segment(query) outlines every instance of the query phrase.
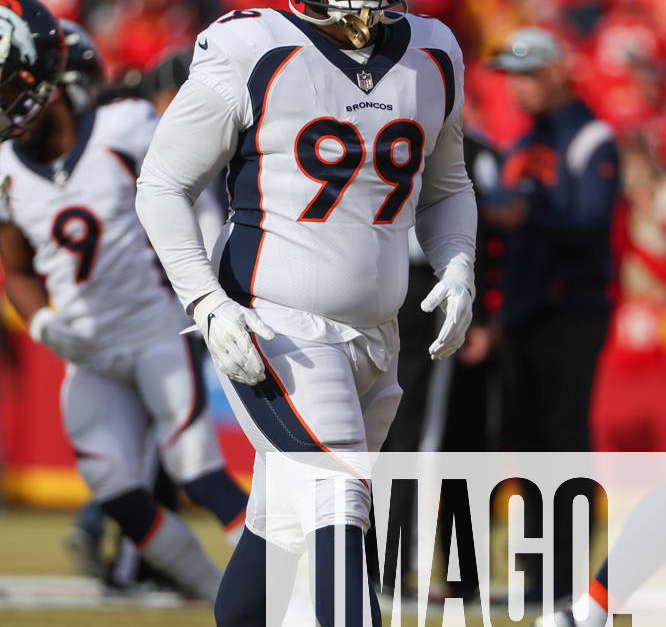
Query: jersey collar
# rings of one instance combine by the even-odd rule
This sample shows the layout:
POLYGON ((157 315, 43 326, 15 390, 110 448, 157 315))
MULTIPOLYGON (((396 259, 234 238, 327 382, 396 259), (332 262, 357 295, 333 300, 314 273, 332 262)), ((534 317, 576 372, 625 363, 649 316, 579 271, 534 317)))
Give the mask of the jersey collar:
POLYGON ((56 170, 51 163, 45 163, 36 160, 23 151, 19 143, 15 141, 11 143, 14 153, 23 165, 38 175, 43 177, 54 183, 63 184, 68 180, 82 156, 89 142, 93 129, 97 111, 93 109, 84 114, 80 120, 79 125, 77 141, 72 150, 66 155, 62 168, 56 170))
POLYGON ((371 93, 387 73, 401 60, 409 45, 411 38, 411 26, 406 18, 392 24, 380 24, 381 32, 373 53, 367 63, 360 64, 335 46, 313 25, 299 18, 290 12, 286 11, 278 11, 307 36, 313 44, 329 61, 341 71, 362 91, 367 94, 371 93), (361 81, 362 77, 370 75, 369 80, 361 81))

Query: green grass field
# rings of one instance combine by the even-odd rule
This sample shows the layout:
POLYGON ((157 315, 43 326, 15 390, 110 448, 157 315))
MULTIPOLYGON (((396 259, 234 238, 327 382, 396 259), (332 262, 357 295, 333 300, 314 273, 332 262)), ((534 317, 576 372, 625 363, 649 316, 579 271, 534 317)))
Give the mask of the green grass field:
MULTIPOLYGON (((63 539, 73 516, 69 513, 52 512, 18 509, 0 510, 0 578, 15 576, 71 576, 76 575, 63 547, 63 539)), ((86 607, 80 608, 47 606, 42 608, 30 607, 29 603, 19 609, 3 609, 2 592, 0 584, 0 627, 214 627, 211 609, 201 604, 170 609, 149 609, 116 605, 112 607, 86 607)), ((202 513, 187 514, 187 519, 209 552, 220 565, 224 565, 230 554, 230 549, 214 521, 202 513)), ((519 624, 493 619, 493 627, 507 627, 519 624)), ((401 627, 417 627, 416 619, 408 618, 402 621, 401 627)), ((482 627, 482 621, 477 618, 471 618, 465 627, 482 627)), ((427 627, 441 627, 441 620, 428 619, 427 627)), ((86 606, 89 602, 82 598, 81 605, 86 606)), ((524 621, 525 626, 532 621, 524 621)), ((385 625, 390 625, 387 618, 385 625)))
MULTIPOLYGON (((17 509, 0 511, 0 576, 14 575, 49 576, 56 575, 69 576, 76 575, 72 564, 63 546, 63 540, 73 516, 69 513, 17 509)), ((209 627, 214 624, 210 607, 199 605, 174 609, 110 608, 61 609, 52 607, 36 609, 2 609, 0 598, 0 627, 176 627, 209 627)), ((230 549, 217 525, 210 517, 200 514, 191 514, 186 517, 210 553, 221 566, 225 564, 230 554, 230 549)))
MULTIPOLYGON (((89 627, 170 627, 174 626, 185 627, 210 627, 214 624, 209 612, 186 610, 175 610, 161 611, 157 610, 123 611, 119 610, 107 611, 103 610, 89 611, 48 611, 48 617, 42 612, 20 610, 0 612, 0 623, 5 627, 89 627)), ((519 626, 520 624, 507 621, 493 621, 493 627, 500 627, 519 626)), ((416 627, 417 623, 415 619, 408 619, 403 621, 401 627, 416 627)), ((482 622, 477 619, 471 619, 467 627, 482 627, 482 622)), ((428 621, 428 627, 435 627, 436 621, 428 621)), ((524 623, 529 626, 529 621, 524 623)))
MULTIPOLYGON (((16 574, 47 575, 72 575, 76 574, 63 546, 63 542, 69 526, 73 520, 73 515, 69 512, 56 512, 27 509, 0 510, 0 575, 16 574)), ((197 535, 217 563, 224 566, 230 555, 230 548, 218 526, 210 516, 198 512, 186 515, 187 521, 194 529, 197 535)))

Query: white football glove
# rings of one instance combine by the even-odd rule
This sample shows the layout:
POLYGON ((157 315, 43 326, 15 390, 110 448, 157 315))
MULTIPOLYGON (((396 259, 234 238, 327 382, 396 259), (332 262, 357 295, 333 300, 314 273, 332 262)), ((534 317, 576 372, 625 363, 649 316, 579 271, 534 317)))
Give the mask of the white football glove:
POLYGON ((473 272, 460 267, 446 269, 441 279, 421 304, 422 311, 429 313, 433 312, 439 305, 444 313, 445 319, 438 337, 429 349, 432 359, 441 359, 451 356, 464 344, 468 328, 472 320, 475 290, 473 272))
POLYGON ((275 336, 274 332, 263 322, 255 312, 240 305, 228 297, 221 288, 205 297, 195 306, 193 317, 205 340, 216 366, 231 379, 252 386, 265 380, 264 364, 251 340, 250 332, 255 333, 265 340, 272 340, 275 336))
POLYGON ((47 307, 42 307, 31 317, 29 325, 29 333, 33 340, 44 344, 62 358, 75 363, 88 360, 95 354, 96 348, 92 339, 85 336, 75 329, 56 312, 47 307))

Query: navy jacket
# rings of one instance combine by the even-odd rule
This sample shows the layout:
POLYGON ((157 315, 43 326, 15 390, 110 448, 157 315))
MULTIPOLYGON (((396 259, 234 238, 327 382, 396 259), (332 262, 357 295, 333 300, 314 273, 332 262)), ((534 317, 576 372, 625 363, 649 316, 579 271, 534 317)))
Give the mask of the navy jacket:
POLYGON ((610 307, 608 290, 613 268, 610 241, 611 220, 620 195, 620 166, 617 148, 611 128, 596 118, 582 102, 575 101, 554 113, 536 119, 534 129, 519 141, 505 161, 502 174, 503 201, 511 201, 516 195, 526 199, 528 210, 527 221, 518 229, 507 234, 505 265, 503 276, 503 317, 508 326, 522 324, 546 311, 568 310, 607 313, 610 307))

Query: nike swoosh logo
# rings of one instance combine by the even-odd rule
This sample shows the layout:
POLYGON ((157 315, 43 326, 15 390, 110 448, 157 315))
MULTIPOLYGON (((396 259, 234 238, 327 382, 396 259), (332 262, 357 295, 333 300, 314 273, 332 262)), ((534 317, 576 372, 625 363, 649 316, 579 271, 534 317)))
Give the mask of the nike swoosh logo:
POLYGON ((198 46, 204 50, 207 50, 209 46, 208 43, 207 39, 202 40, 204 41, 198 41, 198 46))
POLYGON ((210 336, 210 332, 212 321, 212 320, 216 318, 214 313, 210 313, 207 320, 207 338, 211 337, 210 336))

